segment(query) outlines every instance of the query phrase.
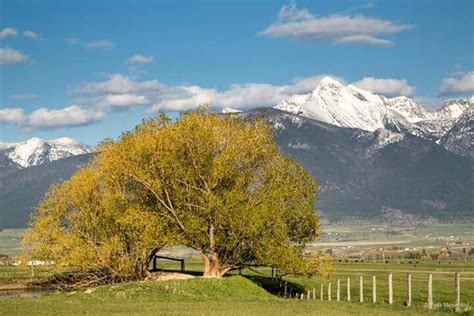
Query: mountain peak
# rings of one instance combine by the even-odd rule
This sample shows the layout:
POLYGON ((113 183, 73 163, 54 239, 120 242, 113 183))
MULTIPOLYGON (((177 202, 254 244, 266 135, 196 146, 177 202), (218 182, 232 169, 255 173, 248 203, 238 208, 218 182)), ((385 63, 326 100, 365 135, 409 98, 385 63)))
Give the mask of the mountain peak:
POLYGON ((33 137, 25 141, 16 143, 0 143, 0 155, 4 156, 18 165, 24 168, 68 157, 92 152, 92 148, 68 137, 64 137, 50 140, 37 137, 33 137))
POLYGON ((333 78, 329 76, 324 76, 319 83, 319 86, 333 86, 342 87, 343 85, 342 83, 333 78))

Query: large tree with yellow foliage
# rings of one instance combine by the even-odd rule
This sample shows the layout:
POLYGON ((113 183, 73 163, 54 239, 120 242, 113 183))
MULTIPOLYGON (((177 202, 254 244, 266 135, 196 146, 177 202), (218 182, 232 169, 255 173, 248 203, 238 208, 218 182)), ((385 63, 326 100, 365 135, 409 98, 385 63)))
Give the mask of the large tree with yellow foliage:
POLYGON ((177 244, 181 244, 197 250, 202 256, 205 266, 204 277, 220 277, 232 269, 261 264, 270 265, 290 271, 301 271, 306 266, 301 255, 304 245, 319 235, 319 221, 314 208, 317 184, 299 163, 281 153, 272 135, 272 128, 268 123, 258 120, 245 120, 237 117, 213 114, 204 108, 180 116, 174 123, 164 115, 144 121, 132 131, 125 133, 116 141, 106 141, 100 147, 98 155, 90 166, 62 185, 51 190, 33 221, 29 239, 33 253, 45 255, 58 262, 80 266, 100 258, 99 262, 105 266, 124 267, 125 271, 142 271, 147 252, 150 247, 177 244), (41 234, 46 230, 50 230, 47 240, 41 234), (71 224, 77 221, 80 229, 71 224), (71 254, 67 251, 77 247, 71 254))

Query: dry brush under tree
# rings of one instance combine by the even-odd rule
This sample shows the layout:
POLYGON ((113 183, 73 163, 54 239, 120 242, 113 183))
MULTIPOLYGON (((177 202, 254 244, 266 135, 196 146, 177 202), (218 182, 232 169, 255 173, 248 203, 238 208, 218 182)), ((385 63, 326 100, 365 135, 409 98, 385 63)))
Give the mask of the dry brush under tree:
POLYGON ((230 270, 255 265, 270 265, 291 272, 304 272, 307 266, 302 253, 304 245, 319 236, 319 221, 314 208, 318 184, 299 163, 281 153, 272 135, 273 131, 269 124, 260 120, 245 120, 237 117, 213 114, 205 108, 183 114, 174 123, 163 114, 156 118, 144 121, 132 131, 123 134, 117 141, 107 140, 102 143, 92 163, 62 184, 52 188, 34 216, 25 243, 31 247, 31 257, 53 260, 58 269, 105 270, 118 278, 141 278, 146 271, 147 253, 153 248, 160 248, 165 245, 184 245, 199 251, 205 264, 204 277, 220 277, 230 270))

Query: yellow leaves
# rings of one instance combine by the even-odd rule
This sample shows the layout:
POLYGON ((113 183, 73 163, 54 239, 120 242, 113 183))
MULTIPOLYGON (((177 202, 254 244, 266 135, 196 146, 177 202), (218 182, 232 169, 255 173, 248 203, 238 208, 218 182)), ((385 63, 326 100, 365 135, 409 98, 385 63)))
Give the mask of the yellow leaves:
POLYGON ((164 115, 144 121, 132 131, 125 133, 116 141, 106 140, 99 147, 99 152, 90 166, 76 173, 70 180, 52 189, 39 207, 26 242, 32 247, 31 255, 44 257, 57 261, 61 266, 84 269, 105 267, 114 273, 127 275, 143 271, 145 258, 150 248, 158 248, 164 245, 181 243, 202 251, 218 250, 224 265, 230 267, 256 261, 282 265, 289 269, 301 270, 301 245, 319 235, 319 222, 313 206, 317 185, 314 180, 299 164, 283 155, 273 139, 271 125, 261 120, 249 121, 230 116, 212 114, 207 107, 182 115, 173 123, 164 115))
POLYGON ((332 273, 336 271, 336 269, 333 258, 328 254, 318 251, 320 252, 315 252, 311 254, 311 255, 307 260, 307 272, 311 274, 317 274, 325 278, 329 278, 332 273))

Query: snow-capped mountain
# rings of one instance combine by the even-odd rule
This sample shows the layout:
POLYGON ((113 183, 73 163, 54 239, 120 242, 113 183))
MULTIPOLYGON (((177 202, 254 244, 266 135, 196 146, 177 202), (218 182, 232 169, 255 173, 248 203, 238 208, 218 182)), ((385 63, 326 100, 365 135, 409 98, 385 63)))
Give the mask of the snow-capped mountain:
POLYGON ((458 99, 448 100, 439 110, 429 111, 421 104, 410 98, 404 96, 389 98, 361 89, 353 85, 344 85, 329 77, 325 77, 311 93, 304 95, 292 95, 275 106, 276 109, 300 115, 336 126, 348 128, 355 128, 371 132, 381 129, 387 129, 397 133, 407 133, 437 142, 451 129, 458 118, 466 112, 472 117, 468 110, 474 108, 474 97, 468 100, 464 99, 458 99))
POLYGON ((15 164, 17 169, 25 168, 68 157, 92 152, 92 148, 73 139, 65 137, 49 140, 35 137, 26 141, 17 143, 0 143, 0 156, 2 157, 2 161, 4 160, 10 164, 15 164))
POLYGON ((343 127, 356 128, 368 131, 373 131, 385 127, 385 120, 393 121, 404 120, 403 116, 385 105, 384 98, 370 92, 363 90, 352 85, 346 86, 335 80, 329 77, 325 77, 320 82, 318 86, 309 94, 305 96, 294 96, 278 104, 275 108, 301 115, 337 126, 343 127))
POLYGON ((398 112, 400 114, 408 121, 412 123, 415 123, 420 121, 434 119, 435 115, 427 110, 424 106, 418 103, 412 99, 405 96, 398 97, 390 98, 385 99, 385 103, 387 107, 398 112))
POLYGON ((443 136, 439 141, 440 144, 449 150, 465 156, 470 156, 474 158, 474 109, 469 108, 460 116, 457 119, 451 128, 443 136))

